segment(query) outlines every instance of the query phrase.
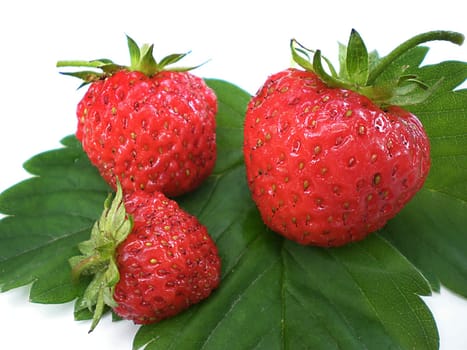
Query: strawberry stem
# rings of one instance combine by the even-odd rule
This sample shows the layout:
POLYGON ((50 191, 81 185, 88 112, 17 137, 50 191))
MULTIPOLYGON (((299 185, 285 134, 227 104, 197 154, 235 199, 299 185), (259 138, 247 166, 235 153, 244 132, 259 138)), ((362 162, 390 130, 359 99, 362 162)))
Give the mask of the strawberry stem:
POLYGON ((375 81, 386 68, 399 57, 406 52, 411 49, 421 44, 426 42, 440 40, 445 41, 449 41, 455 44, 460 45, 464 42, 464 35, 456 32, 448 31, 431 31, 417 35, 410 39, 404 42, 393 50, 386 56, 382 58, 374 69, 370 73, 366 85, 372 85, 375 81))

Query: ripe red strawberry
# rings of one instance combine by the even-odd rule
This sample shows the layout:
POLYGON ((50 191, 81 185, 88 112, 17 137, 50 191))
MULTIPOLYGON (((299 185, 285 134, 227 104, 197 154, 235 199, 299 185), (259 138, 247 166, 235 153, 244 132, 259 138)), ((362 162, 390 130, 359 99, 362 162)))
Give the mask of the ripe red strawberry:
POLYGON ((103 312, 104 304, 108 305, 122 318, 132 320, 138 324, 145 324, 159 321, 177 314, 194 304, 208 297, 219 284, 221 263, 216 246, 203 225, 193 216, 182 210, 176 202, 157 192, 151 194, 140 190, 123 196, 119 185, 116 195, 112 202, 108 199, 101 217, 92 230, 91 239, 80 244, 81 255, 70 259, 75 279, 83 275, 90 274, 95 275, 79 304, 80 308, 88 308, 95 313, 91 330, 96 326, 103 312))
MULTIPOLYGON (((341 68, 345 77, 338 77, 332 67, 333 75, 327 74, 321 65, 320 51, 316 52, 312 64, 302 56, 309 52, 292 40, 291 46, 293 57, 305 70, 289 69, 270 76, 263 86, 251 100, 247 109, 244 132, 244 153, 248 185, 265 224, 273 230, 290 239, 306 245, 337 246, 361 239, 384 226, 388 220, 395 216, 423 185, 430 167, 429 140, 418 118, 396 104, 401 101, 418 103, 430 93, 414 76, 401 77, 402 67, 399 75, 389 80, 380 78, 383 70, 406 50, 426 40, 446 38, 446 32, 427 33, 409 41, 381 60, 374 56, 369 56, 359 35, 353 30, 341 68), (414 95, 400 95, 408 91, 419 93, 414 95), (380 64, 369 66, 374 60, 380 64)), ((456 33, 448 33, 449 40, 461 41, 456 33)))
POLYGON ((120 181, 125 193, 140 189, 150 192, 160 191, 169 196, 177 196, 197 188, 211 173, 216 161, 216 124, 217 100, 215 94, 202 79, 188 72, 190 68, 170 69, 166 66, 181 60, 186 54, 169 55, 157 64, 152 54, 153 46, 144 46, 140 49, 132 39, 127 38, 131 56, 131 67, 119 66, 108 60, 99 60, 88 62, 76 61, 66 61, 58 62, 57 66, 82 66, 102 69, 102 73, 88 71, 84 72, 66 73, 83 79, 91 85, 77 107, 78 125, 76 135, 92 163, 96 166, 105 180, 115 188, 117 176, 120 181))

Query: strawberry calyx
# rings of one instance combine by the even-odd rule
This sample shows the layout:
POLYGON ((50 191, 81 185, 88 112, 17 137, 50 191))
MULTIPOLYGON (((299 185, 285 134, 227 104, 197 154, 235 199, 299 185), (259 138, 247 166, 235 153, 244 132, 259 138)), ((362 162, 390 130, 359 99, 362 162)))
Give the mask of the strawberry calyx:
POLYGON ((395 70, 393 66, 397 59, 412 49, 426 42, 438 40, 447 41, 459 45, 463 45, 464 37, 461 33, 449 31, 430 31, 415 36, 402 43, 384 57, 380 57, 376 51, 368 52, 363 40, 356 30, 352 29, 347 46, 341 44, 339 48, 339 72, 335 69, 329 59, 323 57, 320 50, 311 50, 303 46, 295 39, 291 39, 290 46, 293 60, 301 67, 316 74, 330 87, 350 89, 368 97, 374 102, 382 107, 390 105, 406 106, 421 103, 433 94, 442 81, 442 77, 431 86, 423 82, 417 76, 406 72, 410 67, 406 65, 402 65, 395 70), (390 68, 391 74, 385 74, 390 68))
POLYGON ((60 68, 65 67, 74 67, 91 68, 91 70, 87 70, 72 72, 61 72, 61 74, 72 76, 83 80, 83 84, 79 87, 110 76, 116 72, 125 69, 131 71, 138 71, 150 77, 155 75, 163 71, 173 71, 182 72, 192 70, 197 68, 205 63, 196 66, 178 67, 168 67, 178 62, 191 52, 172 54, 168 55, 157 62, 153 55, 154 45, 144 44, 140 47, 132 38, 127 35, 127 42, 130 55, 130 66, 121 65, 115 63, 109 59, 98 59, 89 61, 81 60, 62 60, 57 62, 56 66, 60 68))
POLYGON ((93 276, 82 297, 76 304, 76 311, 87 309, 93 313, 93 319, 89 332, 93 331, 103 314, 106 305, 111 307, 115 307, 116 303, 113 297, 115 286, 118 282, 120 278, 115 255, 116 249, 120 243, 124 241, 133 228, 133 221, 131 216, 126 213, 121 186, 117 182, 117 190, 113 200, 110 194, 104 202, 104 209, 100 217, 93 226, 89 240, 81 242, 78 247, 82 255, 74 256, 68 260, 72 268, 72 279, 76 283, 84 276, 93 276))

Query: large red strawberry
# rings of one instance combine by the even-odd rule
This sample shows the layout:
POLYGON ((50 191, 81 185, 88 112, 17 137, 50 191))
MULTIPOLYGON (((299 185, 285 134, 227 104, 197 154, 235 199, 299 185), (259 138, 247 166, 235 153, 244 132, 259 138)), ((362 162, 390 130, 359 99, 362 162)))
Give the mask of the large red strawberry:
POLYGON ((416 116, 397 106, 420 102, 433 91, 415 77, 404 73, 404 62, 394 63, 403 53, 426 40, 443 39, 461 43, 463 38, 460 34, 447 32, 429 32, 409 40, 381 60, 374 54, 369 55, 358 33, 353 30, 348 45, 341 58, 341 75, 337 74, 329 62, 330 74, 322 67, 320 51, 315 51, 312 63, 307 58, 309 51, 293 40, 291 46, 294 60, 306 70, 291 68, 270 76, 249 104, 246 115, 244 134, 244 153, 248 184, 255 202, 266 225, 278 233, 299 243, 323 246, 338 246, 361 239, 384 226, 388 220, 395 216, 423 185, 430 168, 430 144, 424 129, 416 116))
POLYGON ((197 188, 210 174, 215 164, 216 156, 216 124, 217 100, 215 94, 202 79, 188 72, 189 68, 172 68, 167 67, 183 58, 187 54, 176 54, 167 56, 157 63, 153 56, 153 46, 144 45, 140 49, 132 39, 127 38, 131 57, 131 66, 127 67, 118 65, 109 60, 81 61, 61 61, 56 64, 60 67, 75 66, 97 68, 103 72, 91 71, 65 73, 82 79, 91 85, 77 107, 78 126, 76 134, 91 161, 99 170, 104 179, 115 188, 116 176, 120 181, 125 193, 140 189, 150 192, 160 191, 169 196, 177 196, 197 188))
POLYGON ((103 312, 105 304, 112 307, 116 314, 125 319, 133 320, 136 324, 145 324, 159 321, 177 314, 194 304, 208 297, 220 282, 221 263, 216 246, 206 229, 195 217, 182 210, 175 201, 169 199, 159 192, 149 193, 139 190, 123 196, 120 185, 113 200, 109 197, 105 204, 104 212, 93 228, 90 239, 78 245, 82 254, 70 259, 74 278, 78 279, 83 275, 94 275, 77 308, 87 308, 94 312, 94 317, 91 330, 96 326, 103 312))

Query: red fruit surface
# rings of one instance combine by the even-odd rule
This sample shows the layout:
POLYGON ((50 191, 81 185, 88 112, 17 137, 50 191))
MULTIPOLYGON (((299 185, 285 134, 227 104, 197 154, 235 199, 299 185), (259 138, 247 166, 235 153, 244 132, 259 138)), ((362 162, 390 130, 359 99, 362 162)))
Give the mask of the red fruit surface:
POLYGON ((389 219, 395 216, 423 185, 430 167, 429 142, 421 123, 415 116, 397 106, 382 110, 366 97, 349 90, 327 87, 314 73, 295 69, 289 69, 271 76, 250 102, 247 110, 244 131, 244 152, 248 184, 255 202, 266 225, 274 231, 301 244, 324 246, 337 246, 362 239, 370 233, 383 227, 389 219))
POLYGON ((169 199, 160 193, 149 194, 141 190, 125 196, 125 205, 127 212, 133 216, 134 222, 133 230, 117 249, 117 264, 121 278, 115 287, 114 298, 118 305, 114 310, 122 318, 133 320, 136 324, 145 324, 159 321, 177 314, 190 306, 208 297, 220 282, 221 264, 217 249, 206 228, 193 216, 182 210, 175 201, 169 199))
POLYGON ((214 93, 201 78, 195 76, 188 72, 163 71, 151 77, 137 71, 122 70, 109 77, 92 83, 77 107, 78 124, 76 136, 82 143, 85 152, 107 182, 115 188, 116 176, 121 183, 124 193, 141 189, 149 192, 160 191, 169 196, 177 196, 192 190, 199 186, 211 173, 216 161, 216 139, 215 132, 216 124, 217 100, 214 93))

